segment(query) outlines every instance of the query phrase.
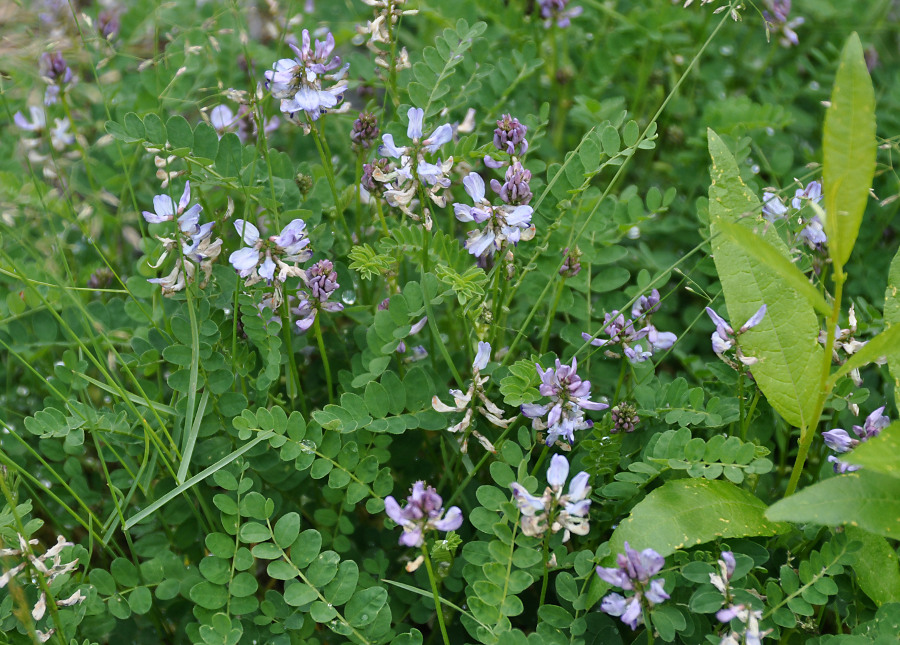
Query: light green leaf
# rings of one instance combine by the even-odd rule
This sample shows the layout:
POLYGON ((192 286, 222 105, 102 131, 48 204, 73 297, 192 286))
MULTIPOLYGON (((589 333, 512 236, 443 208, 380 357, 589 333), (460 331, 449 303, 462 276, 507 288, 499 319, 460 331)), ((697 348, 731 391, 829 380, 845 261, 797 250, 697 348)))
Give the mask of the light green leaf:
POLYGON ((772 505, 766 512, 766 518, 775 521, 789 521, 797 523, 812 523, 830 526, 849 524, 860 527, 875 534, 896 539, 900 536, 900 479, 865 469, 831 478, 804 489, 799 492, 772 505))
POLYGON ((633 508, 631 513, 614 532, 610 540, 611 555, 607 559, 613 560, 616 554, 624 551, 624 542, 628 541, 631 548, 639 550, 651 547, 665 557, 677 550, 708 542, 720 537, 769 536, 786 531, 788 527, 766 520, 763 514, 766 508, 764 503, 752 494, 726 481, 699 479, 679 479, 670 481, 649 494, 633 508))
POLYGON ((862 548, 851 554, 851 563, 861 589, 878 605, 893 602, 900 602, 900 566, 896 552, 884 538, 852 526, 848 526, 845 531, 848 539, 861 542, 862 548))
MULTIPOLYGON (((884 315, 884 320, 887 327, 900 326, 900 250, 892 260, 889 272, 888 283, 885 294, 884 315)), ((894 346, 893 351, 888 354, 888 366, 894 381, 894 393, 896 405, 900 408, 900 344, 894 346)))
POLYGON ((767 312, 761 323, 741 336, 741 346, 745 355, 760 359, 752 368, 753 375, 772 407, 792 425, 802 428, 811 422, 812 408, 815 404, 820 366, 823 359, 823 350, 817 341, 819 326, 815 311, 806 298, 792 287, 792 282, 723 233, 722 222, 750 231, 759 230, 758 236, 785 258, 789 258, 788 248, 772 228, 765 228, 758 198, 742 181, 734 157, 716 133, 708 130, 709 148, 712 160, 709 200, 711 243, 716 266, 722 285, 731 324, 736 328, 745 323, 763 304, 767 304, 767 312))
POLYGON ((747 228, 721 218, 717 223, 717 227, 733 242, 739 246, 745 252, 766 265, 780 276, 787 285, 803 297, 817 310, 824 316, 831 316, 831 308, 822 295, 800 270, 793 264, 789 258, 758 234, 748 234, 747 228))
POLYGON ((900 422, 895 422, 882 431, 878 436, 858 445, 852 452, 842 456, 842 460, 863 466, 869 470, 894 477, 900 479, 900 422))
POLYGON ((823 177, 824 207, 826 212, 825 227, 830 255, 837 266, 843 266, 851 254, 862 220, 874 174, 876 160, 875 107, 874 91, 864 58, 863 51, 858 35, 853 32, 843 48, 829 107, 826 113, 824 129, 824 158, 823 177))

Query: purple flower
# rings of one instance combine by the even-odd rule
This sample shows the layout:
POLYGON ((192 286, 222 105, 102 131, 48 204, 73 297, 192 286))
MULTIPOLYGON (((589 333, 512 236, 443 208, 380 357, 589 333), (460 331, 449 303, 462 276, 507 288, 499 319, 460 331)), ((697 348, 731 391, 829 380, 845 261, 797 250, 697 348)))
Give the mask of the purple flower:
POLYGON ((261 238, 259 230, 253 224, 242 219, 236 219, 235 227, 246 246, 232 253, 228 260, 243 279, 247 280, 246 284, 251 285, 263 279, 270 284, 276 280, 280 283, 284 283, 288 277, 302 276, 304 272, 295 265, 308 260, 312 255, 305 229, 305 222, 301 219, 293 220, 285 226, 279 235, 269 237, 268 240, 261 238), (274 272, 279 269, 277 277, 274 272))
POLYGON ((562 252, 564 256, 563 263, 559 270, 559 274, 564 277, 569 278, 576 277, 582 268, 580 263, 581 251, 577 246, 571 251, 567 246, 562 252))
POLYGON ((638 416, 635 406, 629 403, 620 403, 611 409, 611 413, 613 426, 610 430, 611 433, 625 432, 629 433, 634 431, 640 420, 638 416))
POLYGON ((804 17, 798 17, 792 20, 787 20, 791 9, 791 0, 767 0, 769 10, 763 11, 763 16, 767 24, 768 28, 775 32, 781 32, 780 43, 783 47, 789 47, 793 45, 797 45, 799 41, 798 37, 794 29, 805 22, 804 17))
POLYGON ((49 52, 41 55, 40 60, 40 70, 42 78, 48 85, 45 95, 44 103, 49 106, 56 103, 60 92, 75 82, 75 78, 71 69, 60 52, 49 52))
POLYGON ((530 189, 529 183, 532 176, 531 172, 523 167, 521 163, 516 159, 512 163, 506 172, 504 184, 493 178, 490 183, 492 190, 499 195, 502 200, 508 204, 515 205, 524 205, 529 203, 533 195, 530 189))
POLYGON ((103 10, 99 12, 97 22, 97 30, 101 37, 107 40, 113 40, 118 34, 120 27, 119 15, 117 11, 111 10, 103 10))
POLYGON ((455 506, 444 512, 442 497, 430 486, 426 487, 424 481, 416 481, 413 486, 405 507, 401 509, 398 503, 393 496, 386 496, 385 501, 385 512, 392 520, 403 528, 403 533, 399 540, 399 544, 410 547, 421 547, 424 543, 424 533, 429 530, 450 531, 456 530, 461 526, 463 519, 461 510, 455 506))
MULTIPOLYGON (((583 332, 581 337, 595 347, 606 347, 614 345, 621 345, 623 354, 631 363, 639 363, 651 358, 654 352, 671 348, 677 340, 675 333, 659 331, 649 320, 650 315, 658 309, 660 298, 658 290, 654 289, 650 294, 641 296, 634 304, 631 311, 633 319, 627 319, 617 309, 605 315, 602 332, 608 335, 609 339, 594 338, 591 334, 583 332)), ((608 356, 619 357, 618 353, 606 352, 608 356)))
POLYGON ((539 390, 541 395, 550 398, 550 402, 545 404, 524 404, 521 411, 525 416, 533 419, 532 427, 537 430, 548 430, 546 445, 551 445, 562 435, 570 444, 574 443, 574 431, 592 427, 593 422, 584 418, 584 410, 602 410, 608 408, 608 404, 590 401, 590 382, 582 380, 577 374, 577 362, 574 356, 570 365, 565 365, 556 360, 555 368, 542 369, 540 365, 536 364, 537 372, 541 379, 539 390))
MULTIPOLYGON (((438 207, 446 206, 446 199, 441 190, 450 186, 450 179, 446 177, 453 165, 452 156, 442 162, 439 158, 436 163, 430 163, 425 158, 425 153, 436 153, 441 147, 452 139, 453 129, 449 124, 444 124, 436 128, 429 137, 423 140, 423 129, 424 111, 420 108, 409 108, 407 115, 409 120, 407 134, 412 143, 407 146, 396 146, 392 134, 382 134, 382 144, 378 149, 378 155, 398 160, 399 166, 390 169, 386 172, 377 166, 372 169, 373 180, 386 184, 384 195, 389 205, 400 208, 404 213, 415 219, 419 220, 419 215, 411 209, 411 203, 416 196, 420 186, 424 188, 427 195, 438 207)), ((430 216, 426 216, 425 227, 430 230, 430 216)))
POLYGON ((787 214, 788 210, 777 194, 770 192, 763 192, 763 202, 762 213, 767 220, 772 221, 783 218, 787 214))
MULTIPOLYGON (((764 304, 735 332, 729 324, 710 307, 706 307, 706 312, 716 326, 716 330, 711 336, 713 351, 724 360, 723 354, 734 346, 734 339, 760 323, 764 317, 768 306, 764 304)), ((756 363, 758 359, 744 356, 738 346, 736 353, 737 358, 745 365, 751 365, 756 363)))
POLYGON ((485 368, 490 360, 491 352, 491 345, 487 342, 480 341, 478 344, 478 350, 473 363, 473 371, 479 371, 485 368))
MULTIPOLYGON (((890 418, 883 414, 885 407, 884 405, 868 415, 862 426, 856 424, 851 428, 858 439, 854 438, 844 429, 836 428, 822 433, 826 444, 830 449, 839 454, 846 453, 858 445, 878 436, 890 423, 890 418)), ((834 455, 829 455, 827 460, 832 463, 834 472, 838 474, 859 470, 861 466, 846 463, 834 455)))
POLYGON ((645 599, 648 608, 666 601, 670 596, 665 592, 663 579, 651 579, 663 568, 665 560, 657 551, 648 548, 639 553, 624 542, 625 552, 617 555, 617 567, 596 567, 596 574, 606 582, 627 591, 635 591, 630 600, 614 593, 607 596, 601 605, 601 610, 611 615, 619 617, 634 630, 642 621, 642 599, 645 599))
POLYGON ((375 115, 369 112, 361 112, 358 117, 354 122, 350 135, 351 143, 351 147, 357 152, 362 152, 367 151, 378 137, 380 132, 375 115))
POLYGON ((565 28, 569 26, 571 18, 576 17, 582 13, 582 7, 574 7, 570 9, 566 8, 570 0, 538 0, 540 7, 541 17, 545 19, 544 26, 548 29, 554 21, 559 28, 565 28))
POLYGON ((305 332, 313 325, 318 311, 337 312, 342 311, 344 307, 342 303, 329 301, 329 299, 339 286, 337 279, 337 274, 330 260, 324 259, 317 262, 305 272, 304 280, 310 292, 308 296, 302 292, 297 293, 301 299, 297 308, 293 310, 298 316, 296 324, 300 332, 305 332))
POLYGON ((340 103, 347 88, 347 83, 343 80, 350 64, 342 66, 340 57, 332 56, 335 45, 333 35, 328 31, 325 41, 316 40, 313 47, 308 30, 304 29, 302 33, 302 44, 299 48, 291 42, 290 46, 296 55, 296 59, 280 59, 274 64, 273 69, 265 72, 266 86, 271 92, 274 98, 281 100, 280 111, 296 124, 300 112, 304 112, 314 121, 340 103), (324 89, 322 81, 335 81, 334 85, 324 89))
POLYGON ((524 534, 533 537, 541 537, 548 528, 554 533, 564 530, 563 542, 567 542, 572 534, 585 535, 589 532, 589 521, 588 516, 591 502, 590 497, 589 474, 583 470, 572 478, 567 493, 563 495, 563 489, 569 473, 569 463, 563 455, 553 455, 546 474, 548 485, 541 497, 532 496, 519 482, 510 483, 514 499, 522 515, 521 527, 524 534))
POLYGON ((509 243, 516 244, 521 240, 529 240, 533 238, 536 229, 531 224, 533 209, 526 205, 514 206, 509 205, 493 206, 485 197, 485 187, 483 179, 476 173, 472 172, 463 179, 464 188, 474 203, 473 207, 460 203, 454 203, 454 212, 458 221, 465 222, 485 223, 485 228, 470 231, 465 246, 472 255, 479 258, 487 255, 491 257, 509 243))
POLYGON ((494 131, 493 143, 497 149, 510 155, 520 156, 526 154, 528 147, 528 143, 524 136, 527 134, 527 127, 509 114, 504 114, 497 122, 497 127, 494 131))

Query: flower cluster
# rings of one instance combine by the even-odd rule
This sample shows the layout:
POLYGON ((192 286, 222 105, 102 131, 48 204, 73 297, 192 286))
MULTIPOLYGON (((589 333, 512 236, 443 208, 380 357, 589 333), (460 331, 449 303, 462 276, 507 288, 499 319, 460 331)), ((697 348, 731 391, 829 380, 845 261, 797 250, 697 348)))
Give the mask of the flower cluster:
MULTIPOLYGON (((857 352, 866 345, 867 341, 859 341, 854 338, 857 331, 857 319, 854 305, 851 305, 849 312, 849 327, 845 328, 836 325, 834 338, 832 348, 832 355, 833 359, 836 363, 841 364, 848 358, 857 352), (845 354, 843 358, 841 354, 845 354)), ((862 380, 859 372, 859 368, 854 368, 849 374, 857 386, 861 386, 862 380)), ((827 343, 827 334, 826 330, 820 330, 818 341, 824 345, 827 343)))
MULTIPOLYGON (((822 433, 827 446, 836 453, 840 454, 848 452, 855 448, 859 443, 863 443, 879 435, 883 429, 890 424, 890 418, 883 414, 885 407, 884 405, 870 414, 865 420, 862 426, 854 425, 852 429, 857 438, 853 438, 845 429, 837 428, 822 433)), ((859 470, 861 466, 846 463, 834 455, 829 455, 827 459, 833 463, 834 472, 840 474, 859 470)))
POLYGON ((283 228, 280 234, 266 239, 261 238, 259 230, 253 224, 242 219, 238 219, 233 223, 245 246, 233 252, 229 257, 229 262, 249 286, 264 279, 269 285, 276 281, 283 284, 288 277, 301 277, 304 271, 295 265, 306 261, 313 255, 309 246, 310 242, 305 230, 306 224, 302 219, 294 219, 283 228))
POLYGON ((464 188, 474 203, 473 207, 460 203, 454 203, 454 212, 457 219, 462 222, 474 222, 478 224, 486 224, 484 228, 470 231, 465 246, 469 252, 476 257, 480 258, 486 255, 492 257, 495 252, 500 252, 510 243, 515 245, 521 240, 529 240, 534 237, 535 229, 531 222, 533 210, 530 206, 522 205, 515 206, 507 204, 493 207, 485 197, 485 185, 481 177, 473 172, 463 179, 464 188))
POLYGON ((47 84, 43 103, 48 106, 58 102, 60 93, 73 84, 77 80, 62 54, 58 52, 49 52, 41 55, 40 60, 41 77, 47 84))
POLYGON ((150 224, 158 224, 171 221, 177 217, 177 232, 175 237, 156 236, 165 250, 152 268, 159 268, 170 253, 180 245, 181 253, 170 273, 166 277, 149 279, 148 282, 160 285, 165 296, 183 290, 187 283, 195 280, 198 266, 203 272, 204 276, 200 284, 201 288, 205 286, 211 276, 212 264, 221 253, 222 239, 213 239, 212 234, 215 222, 200 223, 201 205, 196 204, 188 208, 191 200, 190 182, 186 181, 182 195, 177 203, 168 195, 156 195, 153 200, 154 212, 142 211, 143 217, 150 224))
POLYGON ((577 246, 571 250, 567 247, 563 249, 563 263, 559 270, 559 274, 566 278, 571 278, 577 276, 580 272, 582 267, 580 263, 581 253, 580 249, 577 246))
POLYGON ((548 430, 546 445, 551 445, 560 437, 564 437, 570 444, 574 444, 574 431, 592 427, 594 422, 584 417, 584 410, 603 410, 609 407, 606 403, 590 401, 591 381, 584 381, 577 375, 577 360, 573 357, 571 365, 562 364, 557 358, 555 368, 542 369, 540 365, 536 364, 537 373, 541 380, 539 391, 542 396, 549 397, 550 401, 545 404, 523 404, 521 410, 525 416, 533 419, 532 426, 535 430, 548 430))
POLYGON ((352 149, 359 154, 368 151, 369 149, 378 138, 380 133, 376 116, 369 112, 361 112, 358 117, 354 122, 350 135, 352 149))
POLYGON ((350 64, 341 65, 340 56, 331 57, 335 46, 333 35, 328 32, 324 41, 316 40, 313 47, 308 30, 303 29, 301 46, 289 44, 297 57, 293 59, 280 59, 274 64, 273 69, 265 72, 266 86, 275 98, 281 100, 280 109, 290 121, 304 126, 307 131, 309 126, 299 119, 299 113, 304 112, 310 120, 314 121, 340 103, 347 88, 344 79, 350 64), (327 88, 323 86, 323 81, 331 81, 335 83, 327 88))
POLYGON ((557 27, 562 28, 568 27, 572 18, 576 17, 582 13, 582 7, 578 7, 566 8, 570 0, 538 0, 540 7, 540 13, 545 22, 544 23, 545 28, 550 28, 555 21, 557 27))
MULTIPOLYGON (((62 549, 75 545, 59 535, 56 544, 39 556, 35 555, 30 547, 38 545, 39 541, 35 539, 27 540, 22 536, 18 534, 19 548, 0 548, 0 557, 20 557, 25 558, 22 562, 0 575, 0 588, 3 588, 29 565, 43 577, 48 587, 61 575, 68 574, 75 570, 78 564, 78 559, 62 563, 62 549)), ((47 597, 42 589, 37 600, 31 611, 31 618, 35 621, 41 620, 47 612, 47 597)), ((54 600, 57 607, 66 607, 73 606, 82 602, 87 598, 78 590, 67 598, 54 600)), ((55 628, 44 632, 36 630, 39 642, 47 642, 55 631, 55 628)))
MULTIPOLYGON (((444 124, 436 128, 428 138, 422 139, 424 112, 421 108, 410 108, 407 113, 409 121, 406 135, 411 141, 411 145, 399 147, 395 145, 392 134, 384 134, 378 152, 382 157, 388 157, 399 161, 399 166, 392 167, 386 173, 376 164, 372 169, 373 180, 386 184, 384 195, 390 205, 398 208, 417 221, 419 217, 410 207, 420 187, 439 208, 446 206, 446 198, 441 192, 450 185, 450 179, 445 176, 453 166, 453 158, 449 157, 443 163, 439 158, 436 164, 426 161, 425 153, 435 153, 452 138, 453 130, 449 124, 444 124)), ((431 216, 426 212, 425 225, 427 231, 431 229, 431 216)))
POLYGON ((533 496, 521 485, 516 482, 510 484, 517 505, 522 514, 522 530, 525 535, 535 537, 542 537, 548 527, 553 534, 563 530, 563 542, 567 542, 572 534, 585 536, 589 530, 589 520, 588 516, 591 502, 590 497, 589 474, 583 470, 572 478, 567 493, 563 495, 563 488, 568 477, 570 467, 567 459, 561 455, 554 455, 546 473, 548 486, 540 497, 533 496))
POLYGON ((614 434, 620 432, 633 433, 640 420, 634 405, 626 402, 615 405, 610 411, 613 423, 613 427, 609 431, 614 434))
MULTIPOLYGON (((484 160, 485 165, 495 169, 502 168, 526 153, 528 149, 528 142, 526 136, 528 128, 517 119, 508 114, 504 114, 497 122, 493 138, 494 147, 501 153, 510 157, 508 158, 495 159, 492 155, 485 155, 484 160)), ((530 180, 530 173, 528 179, 530 180)))
MULTIPOLYGON (((667 350, 675 344, 677 337, 674 333, 659 331, 650 321, 650 316, 659 309, 660 295, 656 288, 648 295, 642 295, 634 304, 631 311, 631 318, 626 319, 624 314, 616 310, 606 314, 601 332, 609 338, 600 338, 584 332, 582 338, 594 346, 608 348, 617 345, 621 346, 623 355, 632 363, 640 363, 650 358, 657 351, 667 350)), ((605 355, 616 358, 620 355, 606 349, 605 355)))
POLYGON ((385 511, 389 518, 403 528, 403 532, 399 540, 399 544, 410 547, 419 547, 423 545, 425 531, 436 530, 446 532, 456 530, 462 525, 463 517, 459 507, 453 506, 445 512, 442 499, 431 486, 426 486, 424 481, 417 481, 413 485, 405 507, 401 509, 396 499, 390 495, 385 498, 385 511))
POLYGON ((484 387, 489 378, 480 374, 490 361, 492 348, 490 344, 482 341, 478 343, 478 349, 473 364, 473 380, 468 390, 464 394, 461 390, 453 389, 449 391, 454 401, 454 406, 445 405, 436 395, 432 400, 432 407, 439 413, 465 412, 462 420, 447 429, 452 433, 463 433, 459 439, 461 453, 467 453, 468 435, 474 436, 486 450, 492 453, 497 453, 492 443, 472 426, 474 411, 478 412, 495 427, 506 428, 514 419, 504 419, 504 411, 486 397, 484 387))
POLYGON ((712 348, 719 358, 736 369, 738 365, 725 356, 725 352, 735 347, 735 357, 744 365, 751 366, 759 360, 754 357, 749 357, 744 355, 737 340, 739 336, 760 323, 764 317, 768 306, 764 304, 736 331, 720 316, 711 307, 706 307, 706 312, 716 326, 716 329, 711 336, 712 348))
POLYGON ((658 578, 651 580, 663 567, 665 560, 657 551, 648 548, 639 553, 624 542, 625 552, 617 555, 617 567, 596 567, 596 574, 606 582, 627 591, 635 591, 628 599, 617 593, 608 594, 601 603, 601 611, 613 616, 617 616, 634 630, 643 622, 643 609, 662 603, 669 597, 664 588, 664 581, 658 578))
POLYGON ((293 310, 299 318, 296 323, 299 330, 304 333, 312 326, 315 321, 318 311, 337 312, 342 311, 344 307, 342 303, 328 300, 338 287, 337 274, 330 260, 324 259, 315 263, 303 275, 304 281, 310 293, 298 292, 300 301, 297 307, 293 310))
POLYGON ((791 10, 791 0, 767 0, 768 9, 763 11, 763 16, 766 22, 767 29, 780 35, 779 41, 782 46, 788 48, 799 43, 799 39, 794 29, 805 23, 804 17, 798 17, 791 19, 788 17, 791 10))
POLYGON ((374 62, 377 67, 394 72, 411 66, 408 52, 406 47, 402 47, 395 57, 391 55, 390 48, 393 41, 391 34, 397 27, 401 16, 415 15, 419 10, 402 8, 408 0, 362 0, 366 4, 374 8, 375 14, 374 20, 368 21, 366 25, 357 25, 356 29, 360 44, 363 38, 368 38, 365 43, 367 48, 375 55, 374 62))
MULTIPOLYGON (((817 181, 811 181, 806 187, 796 190, 791 202, 791 207, 797 215, 801 228, 799 236, 812 249, 821 250, 827 241, 822 221, 818 213, 808 216, 799 214, 806 204, 814 204, 814 209, 822 210, 818 205, 822 198, 822 184, 817 181)), ((772 222, 778 219, 790 219, 791 211, 774 192, 763 192, 763 205, 762 212, 765 218, 772 222)))

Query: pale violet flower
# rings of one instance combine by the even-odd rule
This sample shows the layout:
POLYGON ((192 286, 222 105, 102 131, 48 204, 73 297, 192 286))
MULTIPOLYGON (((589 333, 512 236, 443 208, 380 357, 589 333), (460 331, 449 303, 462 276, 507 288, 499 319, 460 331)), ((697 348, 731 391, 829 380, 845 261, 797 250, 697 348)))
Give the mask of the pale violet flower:
POLYGON ((624 544, 625 552, 617 554, 617 567, 596 567, 596 574, 606 582, 627 591, 635 591, 631 597, 626 598, 617 593, 607 595, 601 604, 601 611, 619 618, 634 630, 643 622, 643 608, 650 608, 665 601, 669 597, 664 588, 663 579, 651 579, 663 568, 665 560, 658 552, 649 548, 639 552, 631 548, 627 540, 624 544))
MULTIPOLYGON (((428 138, 423 139, 424 110, 417 108, 409 108, 407 115, 409 120, 407 134, 412 143, 407 146, 397 146, 392 135, 388 133, 382 135, 382 144, 377 151, 381 156, 396 159, 400 163, 386 172, 376 164, 372 170, 372 176, 376 181, 386 184, 384 196, 390 205, 399 208, 406 214, 417 220, 420 216, 411 209, 411 204, 421 186, 425 193, 438 207, 446 206, 446 198, 442 193, 443 189, 449 187, 450 181, 447 175, 453 164, 453 157, 433 163, 426 160, 425 153, 434 154, 445 144, 452 139, 453 128, 447 123, 436 128, 428 138)), ((426 213, 425 226, 429 231, 431 227, 430 216, 426 213)))
POLYGON ((610 346, 621 345, 623 355, 632 363, 638 363, 648 360, 656 352, 670 349, 678 339, 674 333, 659 331, 650 321, 651 315, 659 309, 660 297, 658 290, 654 289, 648 295, 642 295, 633 305, 630 319, 626 319, 624 314, 615 309, 605 315, 601 333, 605 334, 608 338, 602 338, 583 332, 582 339, 594 346, 607 348, 606 355, 612 357, 620 356, 609 350, 610 346))
MULTIPOLYGON (((42 108, 35 106, 29 106, 30 121, 20 112, 16 112, 13 118, 15 125, 23 131, 41 134, 47 130, 46 115, 42 108)), ((55 127, 49 130, 51 144, 55 150, 61 151, 74 142, 75 138, 73 134, 69 132, 70 123, 68 118, 54 118, 55 127)))
POLYGON ((738 336, 759 324, 765 316, 768 305, 764 304, 736 331, 720 316, 711 307, 706 307, 706 312, 717 328, 711 336, 712 349, 724 362, 735 365, 723 355, 734 346, 736 349, 736 357, 745 365, 754 365, 759 359, 752 357, 748 357, 743 354, 739 345, 735 342, 738 336))
POLYGON ((328 300, 339 286, 333 264, 330 260, 324 259, 317 262, 306 271, 303 275, 304 282, 309 290, 308 294, 302 291, 298 292, 300 302, 294 311, 298 317, 296 324, 300 332, 305 332, 314 324, 318 311, 335 312, 342 311, 344 307, 342 303, 328 300))
POLYGON ((571 534, 586 535, 590 529, 588 516, 591 502, 590 497, 589 474, 583 470, 572 478, 567 493, 563 494, 563 488, 568 477, 570 467, 567 459, 561 455, 553 455, 547 471, 548 486, 540 497, 532 496, 518 481, 510 484, 515 501, 522 514, 521 523, 523 534, 533 537, 541 537, 548 528, 553 534, 563 530, 563 542, 567 542, 571 534))
POLYGON ((535 228, 531 223, 533 209, 526 205, 507 205, 493 206, 485 197, 485 185, 483 179, 476 173, 472 172, 463 179, 464 188, 473 202, 473 206, 460 203, 454 203, 454 212, 457 219, 462 222, 473 222, 477 224, 485 224, 484 228, 470 231, 465 246, 469 252, 476 257, 492 256, 510 244, 516 245, 520 240, 531 240, 535 234, 535 228))
POLYGON ((243 279, 247 280, 246 284, 251 285, 263 279, 270 284, 275 280, 283 284, 288 277, 302 276, 304 271, 295 265, 306 261, 312 256, 309 239, 305 231, 306 223, 301 219, 294 219, 285 226, 280 234, 266 239, 261 238, 259 230, 253 224, 242 219, 236 219, 235 228, 246 246, 232 253, 228 260, 243 279))
POLYGON ((473 380, 465 393, 457 389, 451 389, 450 393, 453 398, 453 406, 445 404, 435 395, 432 400, 432 406, 435 411, 442 413, 464 413, 462 420, 446 429, 452 433, 462 433, 458 440, 461 452, 467 454, 468 438, 471 434, 488 452, 497 453, 491 441, 473 427, 473 418, 476 411, 495 427, 506 428, 515 418, 504 419, 504 411, 492 402, 486 395, 484 387, 489 377, 480 373, 487 365, 490 360, 492 348, 489 343, 482 341, 478 344, 478 350, 472 366, 473 372, 473 380))
POLYGON ((424 481, 416 481, 412 488, 405 507, 401 508, 396 499, 390 495, 385 498, 385 511, 389 518, 404 529, 398 544, 410 547, 419 547, 423 545, 426 531, 435 530, 446 532, 458 529, 462 524, 463 518, 461 509, 455 506, 445 511, 442 499, 430 485, 426 487, 424 481))
POLYGON ((785 217, 788 211, 787 208, 777 194, 770 192, 763 192, 763 203, 762 212, 765 218, 771 221, 785 217))
POLYGON ((347 88, 347 83, 344 79, 350 64, 341 65, 340 57, 332 56, 335 45, 333 36, 329 31, 324 41, 316 40, 314 46, 311 42, 309 30, 303 29, 301 47, 289 44, 296 55, 296 59, 280 59, 274 64, 273 69, 265 72, 266 86, 271 92, 273 97, 281 100, 280 109, 292 122, 303 124, 299 119, 299 113, 303 112, 312 120, 316 120, 327 111, 336 107, 343 99, 343 95, 347 88), (323 86, 323 81, 333 81, 335 84, 327 88, 323 86))
MULTIPOLYGON (((822 433, 826 445, 837 454, 847 453, 858 445, 878 436, 890 423, 889 417, 883 414, 886 406, 882 406, 871 413, 865 420, 863 425, 853 425, 852 430, 856 437, 851 436, 845 429, 837 428, 822 433)), ((861 466, 848 463, 843 461, 834 455, 829 455, 827 460, 832 463, 834 472, 840 474, 859 470, 861 466)))
POLYGON ((723 623, 728 623, 736 619, 741 623, 741 629, 727 632, 718 645, 761 645, 762 639, 769 634, 771 630, 760 631, 759 623, 762 619, 762 611, 753 609, 743 604, 731 605, 716 612, 717 619, 723 623))
POLYGON ((591 381, 583 381, 577 374, 577 361, 574 356, 570 365, 563 364, 556 358, 555 368, 542 369, 540 365, 536 364, 537 372, 541 380, 539 391, 542 396, 549 397, 550 401, 545 404, 523 404, 521 410, 526 417, 532 418, 532 427, 536 430, 548 430, 546 445, 551 445, 561 436, 570 444, 575 443, 574 431, 592 427, 593 421, 584 418, 584 410, 600 411, 609 408, 607 404, 590 400, 591 381))

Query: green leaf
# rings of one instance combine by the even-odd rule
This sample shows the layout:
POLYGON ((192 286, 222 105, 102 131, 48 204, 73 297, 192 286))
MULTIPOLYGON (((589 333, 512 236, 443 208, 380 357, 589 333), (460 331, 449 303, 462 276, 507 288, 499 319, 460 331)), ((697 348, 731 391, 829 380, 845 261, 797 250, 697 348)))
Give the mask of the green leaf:
POLYGON ((216 170, 224 177, 233 177, 237 175, 241 167, 242 147, 239 139, 235 133, 226 133, 219 141, 217 153, 215 161, 216 170))
POLYGON ((177 115, 172 115, 166 123, 166 129, 170 145, 175 148, 192 148, 194 142, 193 133, 190 126, 184 117, 177 115))
POLYGON ((205 609, 215 610, 225 606, 228 598, 228 592, 224 586, 204 581, 193 586, 190 591, 190 599, 205 609))
MULTIPOLYGON (((891 262, 885 294, 884 315, 884 320, 887 327, 900 326, 900 251, 898 251, 891 262)), ((887 354, 889 370, 894 380, 894 395, 896 404, 900 408, 900 344, 894 346, 893 351, 887 354)))
POLYGON ((349 623, 355 627, 365 626, 375 620, 377 614, 387 601, 387 590, 381 587, 370 587, 370 588, 357 592, 346 605, 345 612, 345 616, 349 623))
POLYGON ((728 482, 717 480, 695 479, 671 480, 649 494, 633 508, 631 514, 617 528, 610 539, 611 554, 606 560, 614 560, 617 554, 624 551, 624 542, 628 541, 631 548, 639 550, 651 547, 665 557, 677 550, 708 542, 721 537, 771 536, 788 530, 787 526, 768 521, 764 518, 765 504, 752 494, 728 482))
POLYGON ((790 521, 796 523, 812 523, 830 526, 849 524, 860 527, 872 533, 896 539, 900 536, 900 479, 867 470, 862 470, 828 479, 806 488, 795 494, 772 505, 765 514, 768 519, 775 521, 790 521))
POLYGON ((874 174, 876 161, 875 108, 874 92, 858 35, 854 31, 844 46, 836 75, 830 104, 825 117, 823 146, 824 150, 823 180, 825 223, 829 252, 836 267, 842 267, 849 258, 860 228, 874 174))
POLYGON ((767 304, 767 312, 761 323, 741 336, 741 347, 746 355, 761 359, 753 367, 753 374, 771 406, 794 426, 805 427, 811 422, 812 408, 815 404, 823 351, 817 341, 819 325, 814 309, 780 274, 735 243, 719 224, 724 221, 748 230, 761 229, 761 237, 785 257, 789 257, 789 250, 773 229, 763 227, 758 197, 742 182, 735 158, 715 132, 708 130, 709 148, 712 159, 712 183, 709 194, 711 244, 717 271, 721 281, 731 323, 735 329, 743 325, 763 304, 767 304))
POLYGON ((848 526, 845 530, 847 537, 851 540, 860 542, 863 546, 851 555, 851 565, 863 592, 879 605, 892 602, 900 602, 900 566, 896 552, 884 538, 853 526, 848 526))
MULTIPOLYGON (((717 223, 717 227, 734 243, 741 247, 743 251, 766 265, 780 276, 788 286, 802 296, 817 310, 824 316, 831 316, 831 308, 822 295, 803 273, 794 265, 788 257, 758 234, 754 233, 748 235, 747 228, 721 218, 717 223)), ((765 223, 760 226, 765 227, 765 223)))
POLYGON ((291 512, 279 518, 273 529, 273 534, 275 542, 281 548, 288 548, 296 539, 299 535, 300 531, 301 519, 298 513, 291 512))
POLYGON ((162 147, 166 144, 167 138, 166 130, 159 116, 154 113, 148 113, 143 119, 143 123, 147 140, 151 143, 156 145, 162 147))
POLYGON ((199 158, 206 159, 211 161, 215 159, 217 155, 219 142, 218 136, 214 128, 207 123, 201 122, 195 128, 193 134, 193 155, 199 158))
POLYGON ((900 422, 894 422, 882 431, 878 436, 858 445, 852 452, 842 456, 842 460, 855 464, 863 466, 868 470, 891 476, 900 479, 900 422))

